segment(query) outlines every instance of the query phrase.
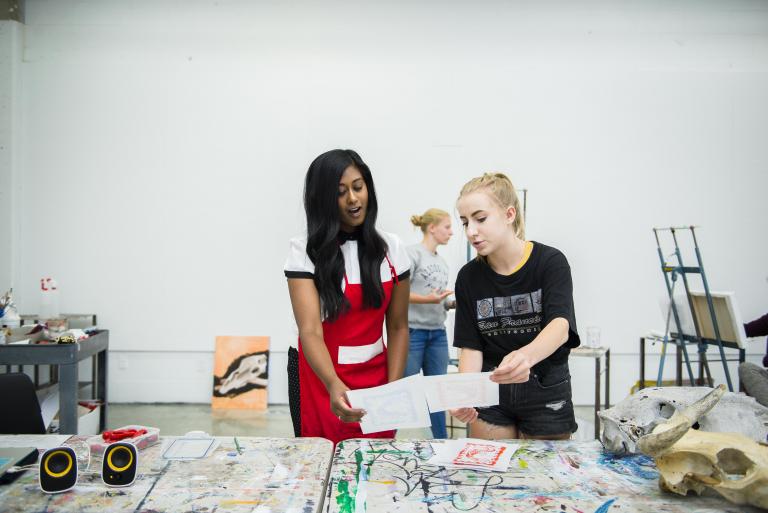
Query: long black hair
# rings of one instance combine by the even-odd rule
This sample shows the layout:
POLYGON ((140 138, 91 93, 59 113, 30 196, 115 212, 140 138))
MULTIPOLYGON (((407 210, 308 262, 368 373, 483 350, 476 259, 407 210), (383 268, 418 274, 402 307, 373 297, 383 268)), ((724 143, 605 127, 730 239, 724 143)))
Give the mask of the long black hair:
POLYGON ((355 151, 336 149, 319 155, 310 165, 305 179, 304 202, 307 221, 307 254, 315 267, 314 282, 320 296, 322 317, 332 322, 349 308, 349 302, 344 296, 341 286, 345 270, 343 256, 338 238, 341 226, 338 202, 339 194, 339 183, 345 170, 351 166, 359 170, 365 182, 368 194, 367 208, 363 224, 358 229, 358 255, 363 295, 363 306, 377 308, 382 305, 384 293, 381 281, 380 267, 387 250, 387 244, 375 229, 378 207, 373 180, 369 168, 355 151))

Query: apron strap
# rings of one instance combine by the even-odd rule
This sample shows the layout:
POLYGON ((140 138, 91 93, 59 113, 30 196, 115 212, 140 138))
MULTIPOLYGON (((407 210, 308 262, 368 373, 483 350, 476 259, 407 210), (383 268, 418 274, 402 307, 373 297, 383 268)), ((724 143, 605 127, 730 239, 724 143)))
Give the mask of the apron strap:
MULTIPOLYGON (((344 278, 345 288, 348 288, 349 286, 347 275, 345 270, 344 274, 344 278)), ((341 247, 342 245, 337 239, 337 244, 339 248, 340 252, 341 251, 341 247)), ((343 251, 342 253, 342 259, 343 257, 343 251)))
POLYGON ((395 284, 399 284, 399 279, 397 275, 396 271, 389 258, 387 254, 385 252, 385 257, 388 263, 390 270, 392 278, 395 284))

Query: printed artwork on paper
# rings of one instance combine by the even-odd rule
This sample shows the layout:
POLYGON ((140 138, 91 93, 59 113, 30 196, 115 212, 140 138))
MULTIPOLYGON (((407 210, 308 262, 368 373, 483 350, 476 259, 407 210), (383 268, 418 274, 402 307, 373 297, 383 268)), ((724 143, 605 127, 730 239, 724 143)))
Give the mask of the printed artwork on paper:
POLYGON ((267 395, 269 348, 269 337, 257 336, 216 336, 213 386, 212 409, 245 409, 266 410, 267 404, 267 395))
POLYGON ((506 447, 500 447, 495 445, 474 443, 467 443, 460 451, 453 461, 454 465, 476 465, 491 466, 495 465, 506 449, 506 447))

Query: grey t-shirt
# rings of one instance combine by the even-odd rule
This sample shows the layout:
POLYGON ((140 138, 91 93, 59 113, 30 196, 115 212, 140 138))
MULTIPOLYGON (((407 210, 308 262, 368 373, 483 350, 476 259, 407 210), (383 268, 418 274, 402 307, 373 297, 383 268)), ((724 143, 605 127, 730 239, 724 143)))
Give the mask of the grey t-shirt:
MULTIPOLYGON (((411 278, 410 286, 411 292, 422 295, 429 295, 434 289, 445 290, 448 283, 449 271, 447 263, 440 255, 431 253, 419 242, 406 248, 411 261, 411 278)), ((445 329, 446 310, 444 304, 409 304, 409 327, 417 329, 445 329)))

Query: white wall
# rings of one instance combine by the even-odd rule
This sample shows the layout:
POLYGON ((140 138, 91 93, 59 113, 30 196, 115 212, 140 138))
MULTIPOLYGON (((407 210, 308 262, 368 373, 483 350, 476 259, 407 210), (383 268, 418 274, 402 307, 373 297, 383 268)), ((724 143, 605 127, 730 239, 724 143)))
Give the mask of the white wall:
MULTIPOLYGON (((614 2, 485 2, 324 3, 51 1, 27 1, 21 106, 22 120, 21 235, 13 239, 22 255, 12 277, 24 312, 39 308, 38 278, 53 275, 60 282, 62 311, 98 312, 101 325, 111 330, 111 398, 122 401, 208 401, 212 349, 216 334, 271 335, 274 378, 282 380, 286 347, 296 339, 282 268, 289 236, 302 229, 301 186, 306 167, 317 154, 337 146, 357 149, 373 170, 381 206, 380 227, 417 241, 408 216, 433 206, 451 209, 461 184, 485 170, 503 170, 529 192, 528 237, 563 249, 573 268, 578 326, 598 326, 614 353, 614 398, 622 397, 637 378, 637 337, 662 324, 657 300, 664 292, 651 226, 696 223, 712 289, 736 291, 746 320, 766 310, 768 210, 764 195, 768 187, 768 4, 754 1, 614 2)), ((574 362, 576 403, 591 401, 591 366, 574 362)), ((457 236, 445 253, 455 272, 464 261, 464 242, 457 236)), ((283 381, 274 381, 270 400, 285 401, 283 381)))
POLYGON ((14 191, 19 185, 21 143, 19 137, 20 128, 21 82, 22 41, 23 26, 13 20, 0 20, 0 295, 12 286, 14 268, 18 265, 19 249, 19 205, 17 204, 20 193, 14 191))

